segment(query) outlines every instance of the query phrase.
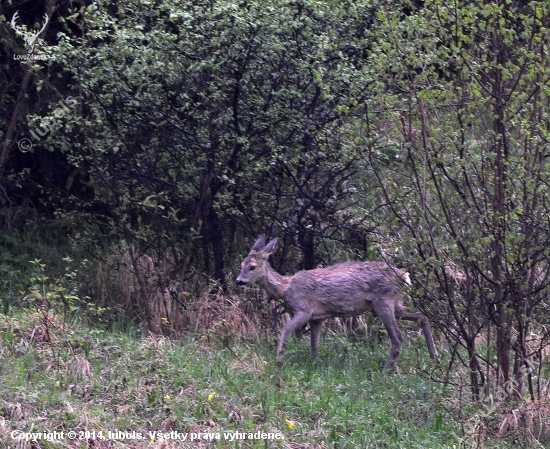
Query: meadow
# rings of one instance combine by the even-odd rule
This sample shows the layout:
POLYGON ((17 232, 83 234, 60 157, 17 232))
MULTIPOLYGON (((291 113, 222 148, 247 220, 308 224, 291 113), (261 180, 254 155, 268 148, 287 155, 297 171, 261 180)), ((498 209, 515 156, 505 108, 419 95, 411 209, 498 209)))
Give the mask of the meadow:
POLYGON ((440 348, 445 361, 438 366, 429 357, 423 340, 416 329, 405 327, 405 345, 394 370, 388 374, 382 371, 388 351, 386 336, 376 320, 367 319, 361 332, 336 332, 333 325, 324 328, 319 357, 310 359, 308 338, 290 338, 283 367, 276 366, 274 355, 278 333, 267 327, 252 338, 231 333, 222 320, 204 332, 189 333, 175 339, 143 332, 131 325, 106 330, 87 326, 78 319, 23 310, 12 310, 9 315, 0 315, 0 444, 7 449, 94 448, 193 448, 197 447, 284 448, 410 448, 510 447, 520 441, 523 447, 543 447, 537 440, 508 435, 502 439, 496 437, 503 410, 481 403, 472 403, 465 386, 460 384, 463 373, 446 371, 447 350, 440 348))

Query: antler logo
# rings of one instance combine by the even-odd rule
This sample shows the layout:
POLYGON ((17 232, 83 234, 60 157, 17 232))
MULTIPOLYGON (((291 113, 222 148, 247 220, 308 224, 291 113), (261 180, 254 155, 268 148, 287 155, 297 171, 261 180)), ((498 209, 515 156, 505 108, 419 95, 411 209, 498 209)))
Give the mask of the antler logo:
POLYGON ((18 10, 14 15, 11 22, 11 28, 15 30, 16 34, 22 37, 26 43, 27 55, 29 55, 33 53, 36 41, 38 37, 44 30, 48 24, 49 18, 47 14, 44 15, 44 23, 41 29, 37 32, 33 34, 28 33, 26 26, 18 26, 16 22, 19 18, 18 10))

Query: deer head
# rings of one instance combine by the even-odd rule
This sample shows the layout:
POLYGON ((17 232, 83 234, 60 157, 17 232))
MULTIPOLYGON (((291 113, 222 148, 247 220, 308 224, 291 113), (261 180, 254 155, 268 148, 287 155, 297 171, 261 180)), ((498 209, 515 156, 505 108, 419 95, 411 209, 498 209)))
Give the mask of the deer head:
POLYGON ((45 14, 44 19, 44 23, 41 29, 37 32, 33 34, 27 33, 25 26, 18 26, 16 22, 19 18, 18 10, 14 15, 11 22, 11 28, 15 30, 16 34, 22 37, 26 44, 27 49, 27 53, 30 54, 34 51, 35 44, 38 37, 44 30, 48 24, 49 18, 47 14, 45 14))
POLYGON ((254 283, 263 276, 265 276, 269 268, 269 264, 268 259, 275 248, 277 242, 277 238, 266 244, 265 236, 260 236, 254 244, 249 254, 241 264, 241 272, 236 280, 237 285, 244 285, 250 283, 254 283))

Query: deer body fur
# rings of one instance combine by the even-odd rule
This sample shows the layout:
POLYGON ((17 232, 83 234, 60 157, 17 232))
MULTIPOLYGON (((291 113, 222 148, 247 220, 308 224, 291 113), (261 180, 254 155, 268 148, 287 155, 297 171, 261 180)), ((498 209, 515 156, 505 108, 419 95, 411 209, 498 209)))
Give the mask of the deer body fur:
POLYGON ((242 270, 236 281, 240 285, 257 283, 272 297, 283 299, 285 306, 293 317, 283 328, 277 352, 277 361, 281 364, 286 338, 290 333, 297 332, 309 322, 311 335, 311 353, 314 358, 317 352, 322 323, 326 318, 355 316, 371 311, 381 319, 389 335, 391 342, 391 350, 385 369, 391 369, 402 348, 402 335, 397 323, 397 319, 420 321, 430 354, 434 358, 439 362, 439 357, 434 344, 430 325, 426 316, 419 312, 408 312, 403 305, 400 287, 408 281, 408 274, 381 262, 350 262, 338 264, 324 268, 297 272, 291 276, 283 276, 271 268, 268 259, 275 247, 277 238, 266 244, 265 239, 262 235, 256 242, 242 264, 242 270))

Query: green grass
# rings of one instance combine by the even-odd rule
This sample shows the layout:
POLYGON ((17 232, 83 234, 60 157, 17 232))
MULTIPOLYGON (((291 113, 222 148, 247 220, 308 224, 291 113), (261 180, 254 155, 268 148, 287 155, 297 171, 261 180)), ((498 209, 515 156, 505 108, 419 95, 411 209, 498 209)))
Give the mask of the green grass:
POLYGON ((45 341, 44 325, 40 315, 19 311, 15 316, 0 315, 0 447, 24 449, 31 448, 132 448, 229 447, 258 448, 459 448, 462 429, 454 397, 445 393, 441 384, 431 381, 423 372, 437 370, 420 341, 408 339, 394 372, 388 374, 381 371, 387 355, 388 345, 361 341, 351 341, 337 335, 324 335, 318 359, 310 360, 307 339, 289 341, 284 365, 279 369, 274 362, 276 336, 267 335, 263 341, 248 341, 236 338, 224 339, 225 343, 199 335, 172 340, 156 336, 142 336, 139 332, 113 333, 82 327, 75 319, 71 326, 54 317, 48 325, 52 341, 45 341), (34 446, 11 438, 14 430, 28 432, 64 432, 63 438, 41 439, 34 446), (171 431, 195 436, 194 442, 177 440, 171 431), (237 432, 251 438, 232 441, 223 432, 237 432), (258 438, 258 430, 285 438, 273 440, 258 438), (169 433, 164 441, 149 438, 149 432, 169 433), (66 435, 70 430, 87 439, 71 440, 66 435), (205 437, 221 437, 211 442, 205 441, 205 437), (134 438, 141 433, 142 440, 134 438))
POLYGON ((199 447, 208 443, 201 438, 193 442, 172 440, 150 442, 149 432, 208 433, 210 437, 219 433, 221 439, 207 444, 216 447, 293 447, 350 448, 365 447, 450 448, 457 444, 458 427, 442 418, 444 412, 439 405, 440 387, 423 376, 409 372, 406 367, 415 352, 408 348, 399 360, 400 369, 390 375, 379 371, 386 358, 386 346, 349 342, 338 336, 325 336, 319 358, 310 360, 306 339, 289 341, 285 362, 280 369, 274 362, 273 339, 252 342, 234 339, 224 345, 198 335, 175 341, 153 336, 144 337, 136 333, 115 334, 68 325, 54 318, 50 326, 51 342, 44 341, 45 335, 40 316, 27 313, 12 317, 1 316, 0 352, 2 361, 0 376, 0 443, 15 448, 17 443, 10 435, 13 430, 29 432, 75 431, 83 436, 117 431, 141 433, 145 440, 95 439, 72 441, 67 438, 39 442, 39 448, 75 447, 199 447), (236 442, 223 438, 226 431, 237 431, 253 437, 236 442), (285 437, 279 440, 253 439, 259 430, 285 437))

